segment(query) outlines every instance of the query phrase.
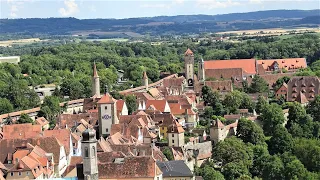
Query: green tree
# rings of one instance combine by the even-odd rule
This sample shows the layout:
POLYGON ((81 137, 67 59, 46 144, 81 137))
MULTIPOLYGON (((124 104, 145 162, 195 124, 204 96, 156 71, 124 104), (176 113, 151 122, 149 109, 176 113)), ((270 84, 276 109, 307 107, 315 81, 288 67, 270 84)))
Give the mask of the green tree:
POLYGON ((232 114, 237 112, 239 108, 242 103, 242 93, 236 90, 234 91, 233 91, 225 95, 225 99, 224 99, 223 103, 228 110, 230 114, 231 112, 232 114))
POLYGON ((208 165, 204 165, 206 166, 200 168, 196 167, 195 168, 195 174, 198 176, 202 176, 204 180, 223 180, 225 179, 223 175, 218 171, 215 170, 215 169, 208 165))
POLYGON ((131 114, 135 111, 136 111, 137 107, 136 101, 136 97, 133 95, 129 95, 125 96, 125 101, 128 109, 128 113, 131 114))
POLYGON ((268 135, 272 135, 274 130, 276 126, 281 125, 283 124, 285 120, 281 107, 277 104, 274 104, 273 102, 273 104, 265 106, 263 107, 265 107, 262 111, 261 115, 257 118, 263 123, 263 129, 265 134, 268 135))
POLYGON ((250 175, 250 174, 246 165, 241 162, 230 162, 224 166, 223 171, 224 177, 228 180, 234 180, 241 177, 243 175, 250 175))
POLYGON ((307 113, 310 114, 314 121, 320 121, 320 95, 317 95, 313 101, 309 103, 309 105, 307 107, 307 113))
POLYGON ((234 137, 232 137, 219 142, 213 149, 212 151, 213 153, 212 157, 215 162, 221 162, 223 167, 227 164, 231 162, 243 162, 243 163, 246 167, 250 167, 252 164, 253 153, 252 149, 239 139, 234 137))
POLYGON ((8 99, 4 98, 0 98, 0 114, 3 114, 8 113, 13 111, 13 106, 8 99))
POLYGON ((253 110, 255 107, 255 106, 252 100, 248 94, 244 93, 242 93, 242 101, 239 108, 242 109, 247 109, 250 111, 248 112, 253 112, 253 110))
POLYGON ((286 76, 279 78, 276 82, 273 88, 275 89, 273 90, 278 90, 283 84, 284 83, 288 83, 288 82, 290 79, 290 77, 286 76))
POLYGON ((256 112, 259 114, 262 112, 266 105, 268 105, 268 103, 264 97, 260 95, 258 97, 258 101, 256 105, 256 112))
POLYGON ((167 147, 166 146, 162 152, 163 152, 163 153, 169 161, 175 160, 174 159, 174 158, 171 150, 167 147))
POLYGON ((250 172, 252 175, 253 176, 261 177, 262 175, 262 171, 265 164, 266 164, 269 157, 270 156, 268 150, 266 146, 258 145, 254 146, 253 147, 253 163, 250 169, 250 172))
POLYGON ((256 124, 244 118, 241 118, 238 123, 237 130, 237 137, 241 139, 246 143, 250 142, 251 143, 255 145, 256 144, 264 144, 265 142, 265 137, 263 133, 263 130, 256 124))
POLYGON ((275 156, 270 156, 266 157, 266 160, 264 165, 263 166, 262 172, 262 176, 261 176, 263 180, 268 180, 283 179, 283 174, 284 168, 283 164, 281 160, 278 156, 274 155, 275 156))
POLYGON ((254 93, 258 93, 269 92, 269 84, 262 78, 258 75, 255 75, 253 79, 252 78, 252 82, 250 88, 250 92, 254 93))
POLYGON ((21 114, 20 118, 16 121, 17 124, 32 123, 33 123, 33 120, 26 114, 21 114))
POLYGON ((320 143, 319 139, 310 139, 302 138, 298 138, 294 140, 294 144, 293 153, 304 165, 309 171, 320 172, 320 143))
POLYGON ((272 136, 268 142, 269 151, 271 154, 275 154, 279 153, 281 154, 287 152, 291 152, 293 148, 294 144, 294 143, 293 139, 291 135, 283 126, 279 125, 277 126, 276 126, 272 136))

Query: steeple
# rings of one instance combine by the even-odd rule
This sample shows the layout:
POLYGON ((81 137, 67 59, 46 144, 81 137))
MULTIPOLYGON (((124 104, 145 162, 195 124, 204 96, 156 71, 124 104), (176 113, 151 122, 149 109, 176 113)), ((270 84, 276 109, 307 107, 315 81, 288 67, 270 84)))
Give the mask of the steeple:
POLYGON ((93 71, 92 86, 92 93, 93 97, 98 98, 100 98, 101 97, 100 92, 100 80, 98 75, 96 65, 94 61, 93 67, 93 71))
POLYGON ((198 69, 198 77, 200 81, 205 81, 205 74, 204 61, 202 57, 200 61, 199 60, 198 69))
POLYGON ((81 145, 82 149, 83 167, 83 171, 84 179, 87 180, 98 180, 98 169, 97 150, 97 146, 96 133, 95 131, 90 129, 86 129, 82 134, 82 138, 81 145))
POLYGON ((189 87, 193 87, 194 79, 194 55, 192 51, 188 48, 184 54, 185 67, 184 72, 185 70, 185 77, 187 80, 188 85, 189 87))
POLYGON ((147 91, 148 89, 148 78, 145 70, 143 73, 143 81, 142 79, 143 87, 144 85, 147 91))

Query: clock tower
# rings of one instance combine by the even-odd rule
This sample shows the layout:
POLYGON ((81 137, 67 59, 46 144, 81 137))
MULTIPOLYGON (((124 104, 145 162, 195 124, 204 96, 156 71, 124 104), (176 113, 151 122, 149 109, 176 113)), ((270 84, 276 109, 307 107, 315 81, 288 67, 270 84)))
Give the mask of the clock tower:
POLYGON ((116 100, 111 97, 108 93, 105 93, 97 103, 98 104, 99 120, 99 135, 105 137, 109 136, 111 132, 111 128, 112 124, 118 124, 119 122, 117 115, 116 100))

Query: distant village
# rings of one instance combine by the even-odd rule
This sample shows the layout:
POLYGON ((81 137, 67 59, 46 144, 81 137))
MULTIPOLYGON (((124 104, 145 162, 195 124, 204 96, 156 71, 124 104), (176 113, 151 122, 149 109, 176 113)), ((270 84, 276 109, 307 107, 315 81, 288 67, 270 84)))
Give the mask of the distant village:
MULTIPOLYGON (((253 59, 221 60, 200 60, 195 74, 195 64, 194 53, 188 48, 184 54, 184 72, 180 74, 165 74, 163 78, 156 82, 149 83, 148 73, 143 72, 142 86, 120 91, 121 96, 132 95, 136 97, 137 110, 130 114, 125 100, 113 98, 108 90, 100 87, 100 78, 95 64, 93 65, 92 86, 93 97, 68 101, 60 104, 67 107, 62 114, 58 115, 56 125, 52 130, 49 126, 49 121, 43 117, 37 117, 41 107, 0 115, 0 180, 9 179, 77 179, 94 180, 98 179, 113 180, 139 179, 148 180, 202 180, 201 176, 195 176, 195 167, 199 167, 204 163, 212 158, 212 149, 218 142, 235 135, 237 131, 238 120, 244 117, 256 123, 261 124, 257 118, 259 113, 245 109, 239 109, 238 114, 228 114, 223 116, 227 120, 235 120, 230 124, 225 124, 218 119, 213 119, 210 123, 209 132, 198 124, 206 106, 202 94, 202 88, 206 86, 223 96, 237 88, 241 88, 244 81, 251 83, 253 78, 258 75, 268 83, 268 88, 274 93, 276 98, 284 97, 289 102, 297 101, 304 107, 320 93, 320 78, 313 76, 306 76, 300 77, 294 76, 296 71, 307 67, 306 58, 257 60, 253 59), (22 114, 26 114, 33 119, 35 123, 5 125, 6 118, 11 118, 13 122, 18 120, 22 114), (287 76, 291 79, 276 89, 274 85, 278 79, 287 76), (172 154, 172 159, 168 159, 166 153, 172 154)), ((255 103, 259 96, 268 97, 266 93, 248 94, 255 103)), ((51 95, 39 90, 38 96, 51 95)), ((287 118, 289 110, 283 110, 283 116, 287 118)), ((119 83, 124 80, 119 77, 119 83)))

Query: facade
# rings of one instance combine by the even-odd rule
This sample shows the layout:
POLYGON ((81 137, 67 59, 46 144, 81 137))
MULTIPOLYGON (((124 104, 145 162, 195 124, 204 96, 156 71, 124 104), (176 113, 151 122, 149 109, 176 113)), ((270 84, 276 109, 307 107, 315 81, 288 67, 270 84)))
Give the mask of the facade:
POLYGON ((201 58, 200 62, 199 60, 198 69, 198 80, 201 81, 205 81, 205 77, 206 79, 205 75, 204 62, 205 61, 201 58))
POLYGON ((276 93, 276 98, 279 99, 280 97, 284 97, 286 99, 287 98, 287 94, 288 88, 287 84, 284 82, 281 86, 276 92, 275 95, 276 93))
POLYGON ((111 129, 112 124, 118 124, 119 122, 117 115, 117 111, 116 100, 114 100, 107 92, 106 94, 102 96, 100 100, 97 102, 98 106, 99 118, 99 132, 100 136, 106 137, 110 135, 111 129))
POLYGON ((185 143, 184 138, 184 130, 181 125, 177 122, 176 121, 168 127, 168 132, 167 130, 168 137, 168 141, 169 147, 180 147, 184 146, 185 143))
POLYGON ((193 86, 194 82, 194 56, 193 52, 189 49, 188 48, 184 55, 185 67, 185 76, 187 80, 187 85, 189 86, 193 86))

